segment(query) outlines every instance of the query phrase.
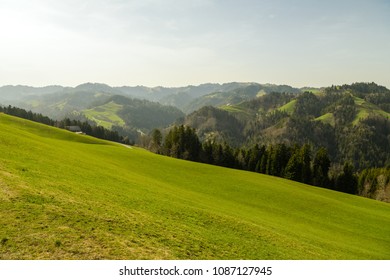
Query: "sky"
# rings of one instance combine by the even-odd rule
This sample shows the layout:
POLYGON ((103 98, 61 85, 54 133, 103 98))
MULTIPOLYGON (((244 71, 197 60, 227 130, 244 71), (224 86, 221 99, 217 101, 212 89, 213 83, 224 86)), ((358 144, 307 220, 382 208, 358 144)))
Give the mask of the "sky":
POLYGON ((333 1, 299 0, 140 0, 0 0, 0 85, 25 85, 38 86, 53 85, 74 86, 87 82, 105 83, 114 86, 128 85, 161 86, 177 86, 196 85, 204 83, 247 82, 286 84, 298 87, 311 86, 316 87, 363 82, 375 82, 390 88, 390 0, 339 0, 333 1))

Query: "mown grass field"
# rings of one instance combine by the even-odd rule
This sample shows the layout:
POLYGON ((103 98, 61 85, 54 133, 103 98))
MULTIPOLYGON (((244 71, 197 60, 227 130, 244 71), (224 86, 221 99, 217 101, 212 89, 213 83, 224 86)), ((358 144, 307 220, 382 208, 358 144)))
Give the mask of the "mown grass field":
POLYGON ((385 203, 305 185, 275 177, 184 161, 156 155, 138 148, 130 148, 0 114, 0 259, 390 259, 390 205, 385 203))

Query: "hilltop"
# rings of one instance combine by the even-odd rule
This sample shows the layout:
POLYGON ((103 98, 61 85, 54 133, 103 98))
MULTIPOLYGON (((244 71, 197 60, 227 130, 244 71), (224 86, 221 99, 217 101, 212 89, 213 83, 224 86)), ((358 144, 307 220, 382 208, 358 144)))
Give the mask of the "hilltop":
POLYGON ((174 159, 154 154, 139 148, 131 148, 83 135, 77 135, 67 131, 0 114, 0 259, 388 259, 390 242, 390 205, 376 201, 310 186, 270 176, 174 159))

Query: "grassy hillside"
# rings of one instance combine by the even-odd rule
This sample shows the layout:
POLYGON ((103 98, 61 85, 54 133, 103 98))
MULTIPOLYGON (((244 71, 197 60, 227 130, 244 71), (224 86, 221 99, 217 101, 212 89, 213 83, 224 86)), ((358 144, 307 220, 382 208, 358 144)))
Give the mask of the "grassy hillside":
POLYGON ((365 119, 370 116, 381 116, 386 118, 390 118, 390 113, 388 113, 382 110, 373 104, 370 103, 361 98, 354 96, 354 101, 357 107, 357 113, 355 119, 353 120, 353 124, 357 124, 360 120, 365 119))
POLYGON ((298 101, 295 99, 284 105, 279 108, 278 109, 278 110, 287 112, 287 113, 291 115, 294 111, 296 102, 298 101))
POLYGON ((273 177, 178 160, 153 154, 138 148, 130 148, 0 114, 0 259, 390 259, 390 205, 372 200, 317 188, 273 177))
POLYGON ((112 125, 124 126, 125 122, 118 116, 118 112, 123 108, 123 105, 118 104, 112 101, 109 102, 104 104, 90 109, 83 110, 82 112, 87 118, 108 129, 111 129, 112 125))

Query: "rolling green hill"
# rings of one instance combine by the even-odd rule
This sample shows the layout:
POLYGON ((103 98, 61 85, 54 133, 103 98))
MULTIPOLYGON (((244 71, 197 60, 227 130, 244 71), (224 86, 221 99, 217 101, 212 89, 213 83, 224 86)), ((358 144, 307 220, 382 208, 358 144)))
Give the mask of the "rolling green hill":
POLYGON ((354 96, 354 101, 357 108, 357 113, 353 122, 354 125, 358 124, 360 120, 368 118, 370 116, 380 116, 386 118, 390 118, 390 113, 384 111, 375 105, 368 102, 361 98, 354 96))
POLYGON ((106 128, 110 129, 114 125, 122 126, 126 123, 118 116, 118 112, 123 109, 123 105, 115 103, 114 101, 110 101, 102 105, 89 109, 83 110, 82 113, 89 119, 106 128))
POLYGON ((178 119, 184 117, 184 113, 175 107, 171 106, 162 105, 158 103, 145 100, 135 99, 130 98, 119 95, 115 95, 91 108, 81 111, 87 118, 93 120, 98 124, 110 129, 112 126, 116 126, 130 128, 128 127, 147 133, 154 128, 159 127, 164 127, 169 125, 178 119))
POLYGON ((0 113, 0 259, 390 259, 390 205, 385 203, 314 187, 274 177, 190 162, 159 156, 138 148, 131 148, 54 128, 6 115, 0 113))

